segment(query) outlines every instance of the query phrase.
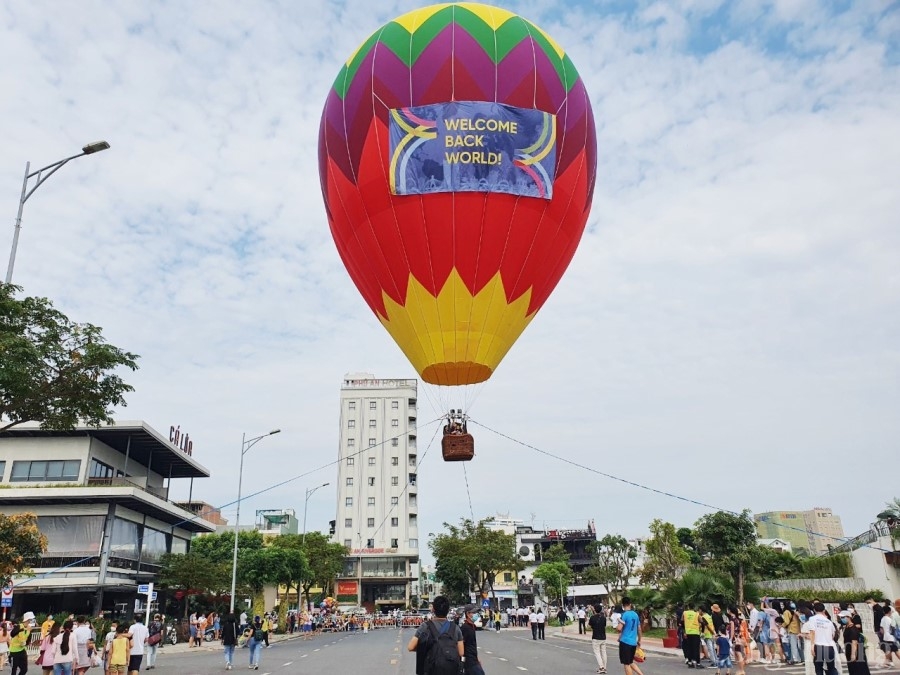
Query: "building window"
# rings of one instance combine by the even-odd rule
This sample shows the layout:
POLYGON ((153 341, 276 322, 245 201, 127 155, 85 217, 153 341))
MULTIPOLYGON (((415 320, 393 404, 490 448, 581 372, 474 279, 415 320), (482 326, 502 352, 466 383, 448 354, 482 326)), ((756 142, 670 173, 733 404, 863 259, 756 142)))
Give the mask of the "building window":
POLYGON ((392 419, 391 424, 392 427, 398 427, 399 425, 399 420, 397 419, 392 419))
POLYGON ((367 539, 367 542, 366 547, 370 549, 374 548, 375 542, 374 544, 374 539, 367 539))
POLYGON ((409 504, 412 508, 413 507, 417 506, 417 496, 414 494, 410 494, 409 497, 409 504))
POLYGON ((350 419, 352 420, 348 420, 348 428, 355 428, 355 421, 357 420, 350 419))
POLYGON ((345 518, 344 525, 347 529, 348 528, 352 527, 352 518, 345 518))
POLYGON ((370 487, 374 487, 375 485, 375 478, 373 477, 369 477, 368 480, 368 484, 370 487))
POLYGON ((408 481, 411 487, 416 485, 417 475, 414 473, 410 473, 408 476, 408 481))
POLYGON ((10 482, 74 481, 78 480, 80 469, 80 460, 56 460, 44 461, 13 461, 10 478, 10 482))
POLYGON ((349 438, 347 441, 347 446, 350 447, 355 447, 355 439, 353 438, 349 438))
POLYGON ((507 583, 513 581, 513 574, 510 572, 504 572, 503 575, 503 581, 507 583))
POLYGON ((353 466, 355 463, 355 458, 353 457, 348 457, 346 460, 346 464, 349 466, 353 466))
POLYGON ((367 526, 370 527, 370 528, 375 526, 375 521, 374 517, 367 519, 367 526))
POLYGON ((345 483, 346 481, 346 486, 353 486, 353 477, 347 477, 345 483))
POLYGON ((399 478, 395 476, 391 478, 391 485, 394 486, 398 486, 399 484, 399 478))
POLYGON ((348 507, 352 507, 353 505, 353 497, 346 497, 345 500, 345 506, 348 507))
POLYGON ((391 497, 391 505, 398 505, 399 503, 399 498, 397 497, 391 497))
POLYGON ((416 539, 410 539, 409 542, 409 548, 412 549, 417 549, 418 547, 418 540, 416 539))
POLYGON ((371 410, 375 410, 377 409, 377 405, 376 401, 370 401, 369 404, 369 409, 371 410))
POLYGON ((398 447, 398 439, 396 438, 392 438, 392 447, 398 447))
POLYGON ((399 464, 399 458, 397 457, 393 457, 392 456, 391 461, 392 466, 398 466, 399 464))
POLYGON ((102 478, 100 479, 113 478, 115 475, 115 469, 111 466, 92 458, 90 463, 89 474, 89 478, 102 478))
POLYGON ((376 444, 376 438, 369 438, 369 447, 374 447, 376 444))
POLYGON ((376 463, 376 458, 374 457, 370 457, 369 459, 368 457, 368 462, 369 466, 374 466, 376 463))
POLYGON ((397 527, 399 523, 399 521, 398 517, 392 517, 391 520, 391 526, 393 527, 397 527))
POLYGON ((410 527, 417 527, 417 515, 413 514, 412 513, 409 517, 409 523, 410 527))
POLYGON ((348 403, 348 409, 351 410, 356 410, 356 403, 355 401, 351 401, 349 402, 348 403))
POLYGON ((391 406, 393 410, 395 410, 399 409, 399 402, 395 400, 391 402, 391 406))
POLYGON ((344 539, 344 541, 343 543, 345 547, 349 549, 349 547, 350 549, 352 544, 351 539, 344 539))
POLYGON ((398 539, 394 538, 392 538, 391 541, 391 545, 390 547, 395 549, 398 548, 398 539))
POLYGON ((5 474, 5 460, 0 460, 0 482, 2 482, 4 478, 5 474))
POLYGON ((374 419, 370 420, 369 421, 369 428, 376 428, 377 426, 377 421, 374 419))
POLYGON ((375 506, 375 498, 373 497, 369 497, 367 500, 367 505, 370 506, 375 506))

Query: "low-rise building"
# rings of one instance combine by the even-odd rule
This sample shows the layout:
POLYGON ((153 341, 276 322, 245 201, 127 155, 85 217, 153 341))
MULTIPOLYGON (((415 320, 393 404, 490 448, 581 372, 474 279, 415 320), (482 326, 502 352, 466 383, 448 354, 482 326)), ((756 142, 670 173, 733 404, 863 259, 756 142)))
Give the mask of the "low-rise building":
POLYGON ((95 615, 101 611, 128 614, 134 610, 139 585, 156 581, 162 554, 187 552, 193 534, 214 531, 214 524, 168 500, 172 480, 204 478, 211 474, 199 462, 143 421, 123 421, 99 428, 83 427, 63 431, 42 429, 33 423, 19 425, 0 434, 0 508, 5 514, 35 513, 39 530, 47 537, 47 549, 41 559, 32 563, 34 576, 14 578, 13 613, 65 611, 95 615))

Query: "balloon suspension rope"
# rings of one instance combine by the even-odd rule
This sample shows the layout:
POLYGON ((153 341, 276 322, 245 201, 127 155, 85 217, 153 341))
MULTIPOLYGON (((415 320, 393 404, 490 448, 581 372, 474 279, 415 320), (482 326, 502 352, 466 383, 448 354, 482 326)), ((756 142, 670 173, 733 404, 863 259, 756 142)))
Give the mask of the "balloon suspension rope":
POLYGON ((466 463, 463 463, 464 476, 465 480, 466 487, 471 518, 474 523, 474 519, 475 521, 470 490, 467 476, 466 463))

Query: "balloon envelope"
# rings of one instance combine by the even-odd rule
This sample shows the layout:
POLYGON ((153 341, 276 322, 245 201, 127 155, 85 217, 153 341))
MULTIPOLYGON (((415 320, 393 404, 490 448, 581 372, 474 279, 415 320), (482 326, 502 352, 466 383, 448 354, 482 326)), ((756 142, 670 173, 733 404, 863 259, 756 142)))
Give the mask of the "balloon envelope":
POLYGON ((321 120, 319 144, 320 178, 328 219, 340 256, 362 296, 426 382, 447 386, 485 381, 555 288, 579 244, 590 209, 596 173, 596 135, 591 105, 580 76, 561 47, 537 26, 506 10, 474 3, 453 3, 425 7, 399 17, 372 34, 346 62, 329 93, 321 120))

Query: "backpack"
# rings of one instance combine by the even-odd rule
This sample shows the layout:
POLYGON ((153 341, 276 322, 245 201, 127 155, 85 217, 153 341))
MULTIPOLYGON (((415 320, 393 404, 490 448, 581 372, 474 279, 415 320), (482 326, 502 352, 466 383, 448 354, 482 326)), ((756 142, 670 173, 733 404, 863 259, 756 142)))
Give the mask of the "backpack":
POLYGON ((431 640, 431 645, 427 655, 425 672, 429 675, 458 675, 461 668, 461 662, 455 637, 455 631, 451 632, 450 628, 456 626, 446 619, 439 630, 432 621, 427 621, 427 627, 431 640))
POLYGON ((265 632, 260 625, 259 627, 254 627, 252 636, 254 640, 258 642, 263 641, 265 637, 265 632))

